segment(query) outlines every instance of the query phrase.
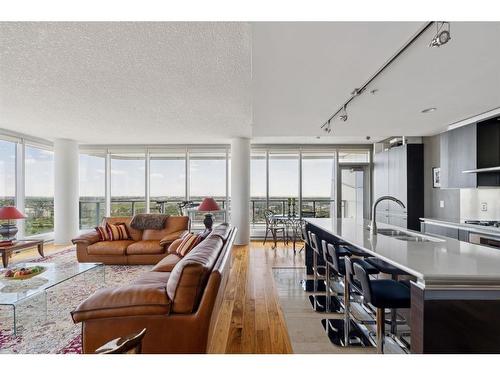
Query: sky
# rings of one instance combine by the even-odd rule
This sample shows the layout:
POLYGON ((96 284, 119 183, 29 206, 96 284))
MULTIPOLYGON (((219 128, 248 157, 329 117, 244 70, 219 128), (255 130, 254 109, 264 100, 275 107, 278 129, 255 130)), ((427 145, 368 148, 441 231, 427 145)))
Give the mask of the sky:
MULTIPOLYGON (((210 160, 190 159, 190 196, 225 196, 226 160, 210 160)), ((26 146, 26 196, 52 196, 54 172, 53 167, 53 156, 52 152, 26 146)), ((150 160, 150 188, 151 196, 184 196, 185 184, 185 160, 150 160)), ((111 196, 144 196, 145 184, 145 160, 130 160, 112 159, 111 174, 111 196)), ((270 157, 269 164, 269 187, 270 197, 298 197, 299 189, 298 157, 287 159, 270 157)), ((303 159, 303 197, 331 197, 332 177, 333 159, 303 159)), ((105 165, 104 158, 81 154, 80 159, 80 196, 104 196, 105 186, 105 165)), ((0 196, 13 196, 15 192, 15 161, 14 144, 0 140, 0 196)), ((266 176, 265 159, 252 159, 251 168, 251 197, 266 197, 266 176)))

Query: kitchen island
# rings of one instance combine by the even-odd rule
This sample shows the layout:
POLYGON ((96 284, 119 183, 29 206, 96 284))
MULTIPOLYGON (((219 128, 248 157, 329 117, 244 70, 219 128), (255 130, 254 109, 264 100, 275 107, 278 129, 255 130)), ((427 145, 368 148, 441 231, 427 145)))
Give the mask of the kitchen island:
POLYGON ((431 236, 388 225, 380 224, 379 229, 389 228, 402 230, 419 240, 406 240, 381 234, 372 235, 368 228, 369 222, 364 220, 306 218, 307 229, 316 233, 320 239, 332 242, 340 242, 363 250, 407 272, 415 278, 411 285, 411 353, 500 353, 500 326, 495 322, 500 313, 500 254, 499 250, 442 237, 431 236))

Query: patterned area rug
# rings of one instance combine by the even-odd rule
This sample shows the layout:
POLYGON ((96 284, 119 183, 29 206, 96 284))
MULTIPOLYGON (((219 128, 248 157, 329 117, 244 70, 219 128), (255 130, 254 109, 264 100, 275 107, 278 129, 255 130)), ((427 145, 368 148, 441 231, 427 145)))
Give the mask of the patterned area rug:
MULTIPOLYGON (((0 353, 49 353, 72 354, 81 352, 81 325, 73 323, 70 313, 77 305, 98 289, 107 286, 122 285, 135 278, 153 266, 105 266, 105 286, 103 283, 102 270, 91 270, 70 280, 64 282, 50 290, 47 294, 47 311, 45 311, 45 304, 43 294, 32 297, 18 304, 16 310, 18 318, 17 335, 13 335, 13 312, 11 306, 0 306, 0 353)), ((76 258, 75 249, 69 249, 47 257, 42 260, 34 259, 33 261, 39 262, 56 263, 60 265, 69 265, 77 262, 76 258)))

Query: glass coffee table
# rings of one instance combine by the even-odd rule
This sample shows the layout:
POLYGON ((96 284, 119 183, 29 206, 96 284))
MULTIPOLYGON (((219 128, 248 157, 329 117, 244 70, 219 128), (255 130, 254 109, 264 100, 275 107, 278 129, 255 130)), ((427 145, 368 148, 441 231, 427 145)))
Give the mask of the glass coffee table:
POLYGON ((5 272, 9 269, 0 269, 0 305, 12 306, 13 310, 13 327, 14 335, 17 335, 17 324, 18 314, 15 309, 19 303, 37 295, 43 294, 45 315, 47 316, 47 292, 58 285, 78 276, 83 275, 92 270, 99 272, 102 278, 102 285, 105 285, 105 266, 101 263, 77 263, 69 265, 67 264, 42 263, 20 263, 8 268, 18 269, 29 267, 40 266, 46 268, 43 272, 27 279, 11 279, 5 277, 5 272))

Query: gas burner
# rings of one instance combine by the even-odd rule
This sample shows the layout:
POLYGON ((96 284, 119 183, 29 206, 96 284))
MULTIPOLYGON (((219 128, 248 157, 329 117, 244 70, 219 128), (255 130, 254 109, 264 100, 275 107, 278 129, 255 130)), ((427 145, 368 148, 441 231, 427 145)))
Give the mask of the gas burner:
POLYGON ((500 221, 495 221, 477 220, 465 220, 466 225, 467 224, 470 224, 484 226, 492 226, 498 228, 500 228, 500 221))

